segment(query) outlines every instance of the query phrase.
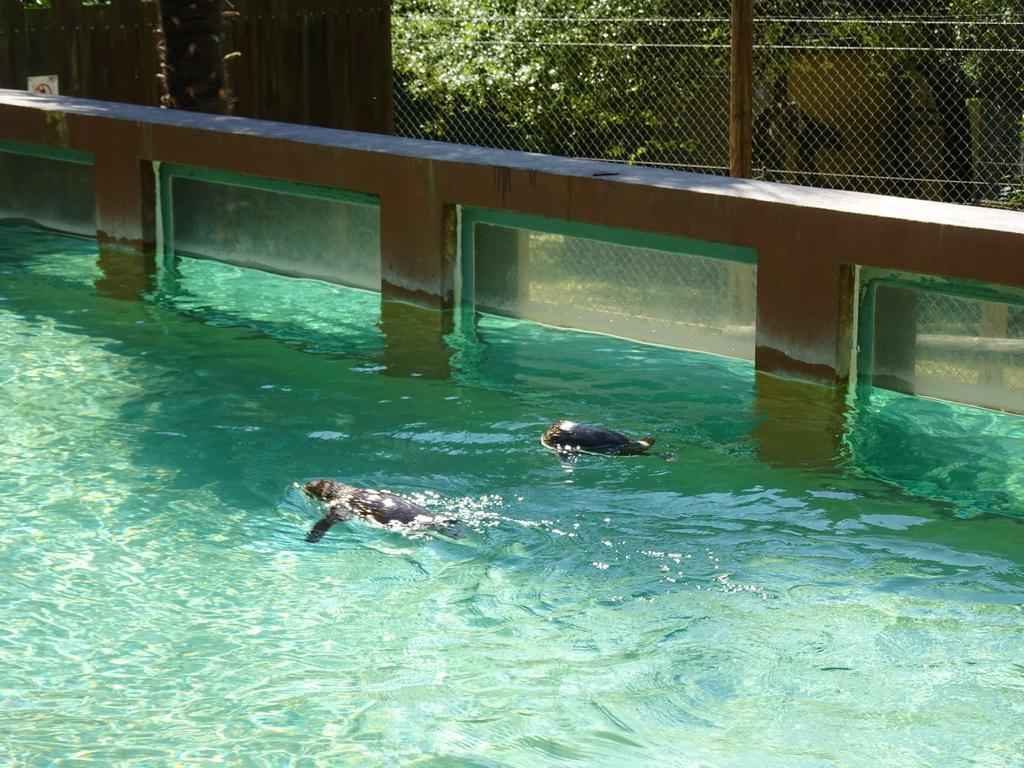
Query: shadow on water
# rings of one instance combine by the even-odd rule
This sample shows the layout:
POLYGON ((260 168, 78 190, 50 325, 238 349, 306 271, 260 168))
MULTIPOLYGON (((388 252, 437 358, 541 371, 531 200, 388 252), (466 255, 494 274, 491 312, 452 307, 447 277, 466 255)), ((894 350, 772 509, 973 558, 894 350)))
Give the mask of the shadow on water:
POLYGON ((454 328, 453 312, 433 310, 395 301, 381 301, 379 326, 384 336, 380 359, 384 375, 400 377, 420 377, 436 380, 447 380, 451 373, 451 359, 454 353, 446 340, 454 328))

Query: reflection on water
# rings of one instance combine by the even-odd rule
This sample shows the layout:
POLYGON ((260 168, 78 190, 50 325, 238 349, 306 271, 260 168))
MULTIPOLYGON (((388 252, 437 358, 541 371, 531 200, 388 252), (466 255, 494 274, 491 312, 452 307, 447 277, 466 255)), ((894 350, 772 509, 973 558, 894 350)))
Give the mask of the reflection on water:
POLYGON ((845 388, 834 389, 755 372, 754 412, 758 420, 749 433, 757 448, 757 457, 763 461, 784 466, 808 468, 832 468, 849 457, 843 438, 851 408, 845 388))
POLYGON ((381 354, 382 372, 386 375, 398 377, 420 376, 432 379, 447 380, 451 374, 450 360, 454 351, 446 341, 454 326, 453 312, 431 310, 396 301, 384 301, 379 304, 380 328, 385 338, 381 354))
POLYGON ((425 332, 408 351, 381 320, 377 296, 321 284, 253 274, 209 262, 182 262, 178 289, 128 303, 96 291, 95 246, 37 233, 0 236, 0 419, 0 491, 6 518, 0 537, 0 577, 7 588, 0 609, 0 755, 5 765, 206 765, 662 766, 669 762, 715 766, 876 766, 882 753, 887 765, 1017 765, 1024 682, 1018 645, 1024 571, 1020 543, 1022 435, 1018 418, 884 393, 840 398, 820 388, 754 376, 749 364, 482 316, 473 336, 453 329, 450 360, 425 332), (302 540, 320 511, 295 486, 319 476, 392 491, 459 520, 461 539, 388 531, 349 520, 315 546, 302 540), (657 438, 679 459, 586 457, 567 467, 537 444, 545 426, 562 416, 657 438))
POLYGON ((96 261, 97 266, 101 274, 93 283, 98 294, 128 301, 142 301, 144 297, 156 289, 155 279, 157 270, 156 257, 150 254, 144 255, 124 252, 100 246, 96 261))

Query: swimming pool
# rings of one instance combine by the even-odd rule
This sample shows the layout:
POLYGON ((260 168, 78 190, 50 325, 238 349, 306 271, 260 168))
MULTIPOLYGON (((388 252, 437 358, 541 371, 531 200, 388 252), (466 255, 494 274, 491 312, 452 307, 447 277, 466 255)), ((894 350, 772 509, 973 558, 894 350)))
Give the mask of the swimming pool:
MULTIPOLYGON (((1018 639, 1024 593, 1022 419, 883 392, 854 400, 839 416, 844 431, 833 455, 805 461, 772 460, 764 444, 772 416, 759 411, 754 373, 747 363, 490 317, 452 336, 453 355, 423 354, 384 332, 376 295, 189 259, 144 302, 114 298, 96 264, 95 243, 8 226, 0 230, 0 412, 3 422, 0 642, 0 756, 6 764, 33 766, 557 766, 878 766, 891 766, 1019 765, 1024 682, 1018 639), (294 485, 319 476, 395 491, 460 519, 461 539, 446 539, 344 522, 313 546, 302 540, 319 513, 294 485), (562 416, 656 437, 676 458, 589 458, 565 467, 537 444, 544 427, 562 416)), ((795 448, 819 441, 820 418, 773 437, 795 448)))

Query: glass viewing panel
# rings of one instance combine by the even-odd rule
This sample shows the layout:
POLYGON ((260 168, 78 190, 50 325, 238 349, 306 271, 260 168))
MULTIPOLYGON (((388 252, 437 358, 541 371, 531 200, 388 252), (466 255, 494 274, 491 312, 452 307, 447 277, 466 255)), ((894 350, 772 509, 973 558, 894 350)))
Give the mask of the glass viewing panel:
POLYGON ((940 292, 882 283, 874 285, 873 341, 868 373, 872 386, 1017 413, 1024 413, 1024 297, 1010 297, 1005 301, 971 298, 940 292))
POLYGON ((88 154, 68 152, 66 158, 59 153, 31 148, 26 151, 6 151, 12 146, 0 141, 0 177, 10 181, 0 186, 0 220, 21 221, 52 230, 92 237, 96 237, 96 210, 93 166, 88 154))
POLYGON ((477 309, 575 329, 600 332, 647 342, 714 353, 735 358, 754 359, 754 337, 756 268, 752 249, 569 224, 569 234, 477 222, 473 229, 474 272, 471 278, 473 296, 477 309), (607 232, 614 240, 597 239, 607 232), (735 255, 736 260, 727 260, 722 254, 735 255))
POLYGON ((171 213, 164 227, 175 254, 199 257, 292 276, 311 278, 376 291, 380 291, 380 209, 373 198, 352 193, 251 179, 244 186, 234 177, 201 174, 191 169, 177 169, 165 175, 164 200, 171 200, 171 213))

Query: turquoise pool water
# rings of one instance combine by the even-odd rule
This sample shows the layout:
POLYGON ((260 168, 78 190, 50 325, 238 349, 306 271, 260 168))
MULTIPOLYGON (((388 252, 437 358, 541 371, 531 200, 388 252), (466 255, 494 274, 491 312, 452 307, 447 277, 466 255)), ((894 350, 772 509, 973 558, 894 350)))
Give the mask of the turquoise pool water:
POLYGON ((745 363, 494 318, 451 336, 452 357, 417 340, 414 317, 402 333, 380 322, 376 295, 188 260, 144 301, 126 301, 97 267, 95 244, 7 226, 0 230, 0 497, 5 521, 0 533, 0 764, 15 766, 662 766, 815 768, 829 766, 1019 766, 1024 699, 1020 633, 1024 595, 1024 419, 877 392, 840 409, 783 391, 770 397, 745 363), (315 546, 302 540, 319 513, 294 485, 320 476, 392 490, 459 518, 462 538, 451 540, 344 523, 315 546), (656 437, 675 460, 590 458, 563 467, 537 443, 546 425, 563 416, 656 437))

